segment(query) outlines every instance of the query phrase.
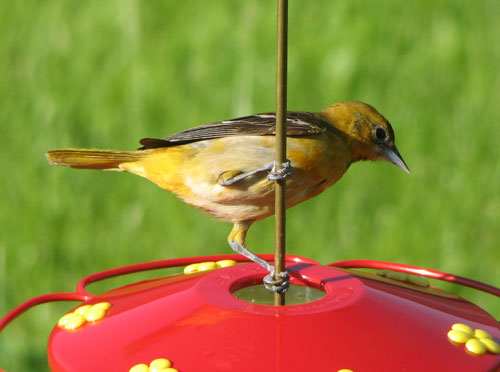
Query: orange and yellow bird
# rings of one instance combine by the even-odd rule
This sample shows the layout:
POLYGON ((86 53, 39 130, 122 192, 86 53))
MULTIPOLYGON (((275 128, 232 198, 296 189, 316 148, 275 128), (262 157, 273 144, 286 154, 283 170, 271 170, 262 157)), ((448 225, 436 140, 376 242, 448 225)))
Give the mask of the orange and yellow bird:
MULTIPOLYGON (((163 139, 145 138, 140 141, 142 147, 136 151, 126 151, 83 149, 68 149, 47 151, 49 163, 77 168, 125 171, 147 178, 162 188, 170 191, 186 202, 217 218, 234 224, 228 238, 231 248, 258 263, 274 274, 274 267, 256 256, 245 247, 246 234, 252 223, 274 214, 274 192, 275 182, 267 176, 273 168, 275 156, 275 127, 276 117, 274 113, 265 113, 227 120, 192 128, 163 139)), ((361 102, 344 102, 331 105, 318 113, 287 111, 287 157, 286 202, 288 208, 319 194, 337 182, 352 163, 362 160, 387 160, 409 173, 408 168, 395 146, 393 129, 388 121, 373 107, 361 102)))

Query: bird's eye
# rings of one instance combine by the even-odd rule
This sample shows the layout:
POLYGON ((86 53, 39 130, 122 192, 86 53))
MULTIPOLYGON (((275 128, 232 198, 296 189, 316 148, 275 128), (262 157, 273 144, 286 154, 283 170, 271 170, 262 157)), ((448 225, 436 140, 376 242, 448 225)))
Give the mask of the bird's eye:
POLYGON ((376 130, 375 134, 378 139, 385 139, 387 135, 385 129, 378 127, 376 130))

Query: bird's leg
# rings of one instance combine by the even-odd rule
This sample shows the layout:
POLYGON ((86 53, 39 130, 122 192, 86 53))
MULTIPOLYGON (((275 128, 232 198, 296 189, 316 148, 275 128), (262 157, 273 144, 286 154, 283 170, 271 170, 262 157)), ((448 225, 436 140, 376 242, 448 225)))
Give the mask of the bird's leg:
POLYGON ((258 173, 265 172, 265 171, 269 172, 267 178, 270 180, 283 179, 289 177, 291 168, 289 159, 285 163, 281 164, 277 167, 276 163, 272 162, 248 172, 242 173, 238 171, 229 171, 222 173, 219 177, 219 184, 222 186, 229 186, 258 173))
POLYGON ((233 227, 229 235, 228 240, 230 246, 235 252, 240 254, 263 267, 270 272, 274 272, 274 266, 270 264, 266 261, 260 258, 252 252, 245 247, 245 241, 247 232, 253 221, 244 221, 240 222, 236 222, 233 227))
POLYGON ((289 286, 289 276, 287 271, 278 274, 283 280, 275 280, 275 267, 271 264, 256 255, 245 247, 245 241, 247 232, 253 221, 247 221, 235 222, 233 228, 228 237, 228 241, 231 248, 237 253, 242 255, 266 269, 269 273, 264 279, 264 284, 266 288, 274 292, 278 292, 282 293, 286 292, 289 286))

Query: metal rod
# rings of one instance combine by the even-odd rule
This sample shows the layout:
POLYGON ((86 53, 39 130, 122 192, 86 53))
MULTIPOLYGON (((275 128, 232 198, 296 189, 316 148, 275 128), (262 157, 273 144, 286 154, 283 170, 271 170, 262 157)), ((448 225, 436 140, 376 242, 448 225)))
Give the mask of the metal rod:
MULTIPOLYGON (((287 100, 287 34, 288 12, 288 0, 277 0, 278 11, 277 22, 278 27, 277 36, 278 42, 277 49, 277 84, 276 135, 276 164, 283 164, 286 160, 286 122, 287 100)), ((285 180, 277 180, 275 186, 275 264, 276 274, 285 271, 286 233, 286 187, 285 180)), ((285 294, 275 293, 274 302, 277 306, 285 304, 285 294)), ((276 276, 276 280, 282 279, 276 276)))

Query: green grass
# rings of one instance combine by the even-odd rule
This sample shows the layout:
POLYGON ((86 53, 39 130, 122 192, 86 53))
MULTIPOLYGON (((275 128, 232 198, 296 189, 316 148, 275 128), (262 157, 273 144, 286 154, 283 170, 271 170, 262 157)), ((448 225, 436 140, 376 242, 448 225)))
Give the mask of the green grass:
MULTIPOLYGON (((275 2, 269 0, 183 1, 20 1, 0 3, 0 131, 2 150, 0 160, 2 207, 0 211, 0 315, 30 297, 49 292, 72 291, 78 279, 92 272, 134 263, 173 257, 230 253, 225 240, 231 225, 215 221, 143 179, 130 175, 49 167, 43 153, 49 149, 67 147, 134 149, 140 137, 163 137, 189 127, 241 115, 275 109, 275 2)), ((334 188, 288 212, 288 253, 310 257, 324 263, 348 259, 378 259, 424 266, 500 285, 500 57, 498 50, 500 3, 495 1, 413 0, 290 1, 289 70, 289 108, 316 111, 334 102, 353 99, 371 103, 391 121, 396 132, 398 146, 413 173, 410 177, 389 163, 356 163, 334 188)), ((12 371, 46 368, 45 344, 55 322, 73 303, 43 305, 20 317, 0 334, 0 368, 12 371)), ((273 251, 273 218, 257 223, 249 232, 248 245, 259 253, 273 251)), ((454 286, 442 286, 480 305, 500 319, 500 300, 491 296, 454 286)))

